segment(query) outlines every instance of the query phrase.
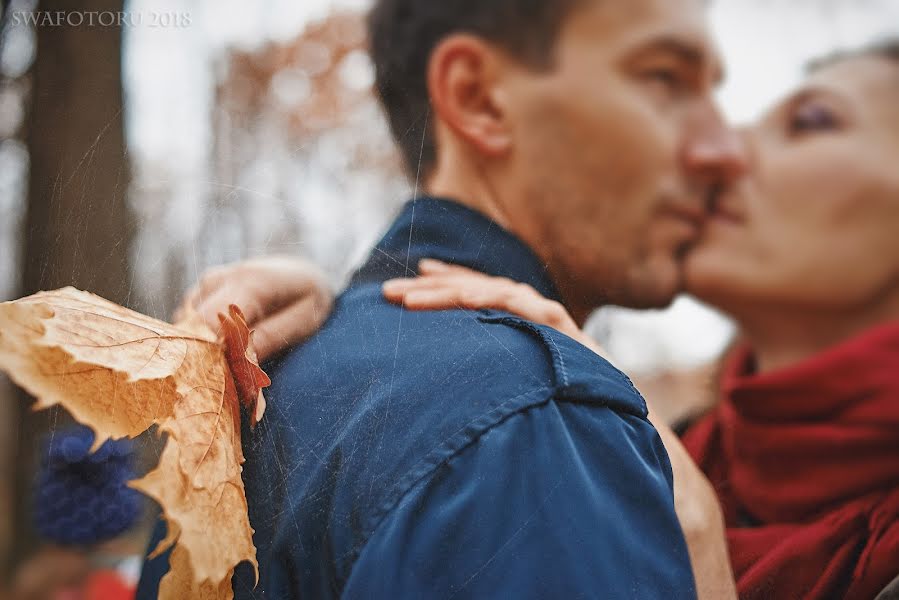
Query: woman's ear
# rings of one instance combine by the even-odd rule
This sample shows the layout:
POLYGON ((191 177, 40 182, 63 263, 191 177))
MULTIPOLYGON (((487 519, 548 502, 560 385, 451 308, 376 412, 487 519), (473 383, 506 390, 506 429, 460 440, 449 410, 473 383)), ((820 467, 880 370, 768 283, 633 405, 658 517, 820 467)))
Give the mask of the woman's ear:
POLYGON ((505 61, 500 51, 477 37, 466 34, 454 34, 443 39, 433 51, 428 65, 427 80, 430 99, 437 118, 450 130, 482 154, 492 158, 502 156, 510 150, 512 142, 511 133, 502 101, 502 94, 499 85, 505 61))

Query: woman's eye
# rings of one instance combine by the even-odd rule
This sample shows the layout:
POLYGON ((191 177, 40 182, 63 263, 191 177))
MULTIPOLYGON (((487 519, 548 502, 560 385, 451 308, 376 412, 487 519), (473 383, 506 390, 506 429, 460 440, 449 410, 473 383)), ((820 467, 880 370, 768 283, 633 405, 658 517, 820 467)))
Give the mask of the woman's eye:
POLYGON ((789 125, 791 133, 795 133, 799 134, 808 132, 832 130, 838 126, 838 121, 835 114, 827 107, 821 104, 813 103, 807 103, 797 108, 791 117, 789 125))

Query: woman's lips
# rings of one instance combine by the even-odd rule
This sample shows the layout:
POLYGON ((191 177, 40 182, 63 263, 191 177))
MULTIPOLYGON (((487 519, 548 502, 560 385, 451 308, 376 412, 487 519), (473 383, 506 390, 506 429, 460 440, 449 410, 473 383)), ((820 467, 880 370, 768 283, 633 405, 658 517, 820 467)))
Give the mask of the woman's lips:
POLYGON ((723 223, 733 225, 741 225, 744 221, 742 218, 730 212, 724 211, 717 211, 709 215, 709 222, 723 223))

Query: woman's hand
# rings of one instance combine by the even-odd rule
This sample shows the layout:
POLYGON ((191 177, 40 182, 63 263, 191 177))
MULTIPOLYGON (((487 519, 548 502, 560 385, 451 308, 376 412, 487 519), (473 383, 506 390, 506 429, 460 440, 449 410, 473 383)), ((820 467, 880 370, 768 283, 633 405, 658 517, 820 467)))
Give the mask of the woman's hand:
POLYGON ((250 328, 254 330, 253 343, 260 361, 299 343, 317 331, 330 314, 333 302, 333 295, 322 272, 308 261, 286 256, 270 256, 210 269, 185 296, 174 316, 174 322, 185 316, 189 307, 198 312, 208 326, 215 331, 219 328, 218 313, 227 313, 229 304, 237 304, 244 314, 250 328))
POLYGON ((386 298, 411 310, 482 309, 495 309, 511 313, 533 322, 551 327, 567 335, 601 355, 606 354, 596 342, 581 330, 561 303, 546 298, 530 285, 516 282, 506 278, 489 276, 465 267, 445 263, 432 259, 424 259, 419 262, 420 276, 416 278, 396 279, 385 282, 383 291, 386 298))
POLYGON ((726 539, 726 530, 723 514, 713 486, 691 458, 675 433, 666 425, 654 419, 650 412, 650 420, 656 428, 668 453, 674 480, 674 498, 675 510, 686 540, 697 589, 697 595, 700 600, 711 599, 737 599, 737 592, 726 539))
MULTIPOLYGON (((478 309, 494 309, 512 313, 530 321, 557 329, 601 355, 606 354, 599 345, 582 331, 562 305, 539 294, 533 287, 504 278, 494 277, 463 267, 426 259, 419 263, 419 277, 410 279, 396 279, 384 283, 383 292, 386 298, 411 310, 478 309)), ((687 542, 699 598, 719 599, 736 598, 736 591, 725 540, 723 516, 712 485, 692 460, 675 433, 650 410, 649 420, 655 426, 668 453, 673 472, 675 509, 687 542)))

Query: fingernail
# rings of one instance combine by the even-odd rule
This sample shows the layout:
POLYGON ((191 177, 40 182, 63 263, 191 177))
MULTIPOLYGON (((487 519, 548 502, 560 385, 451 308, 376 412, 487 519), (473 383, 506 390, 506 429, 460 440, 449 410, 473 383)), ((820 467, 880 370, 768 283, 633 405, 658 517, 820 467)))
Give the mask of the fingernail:
POLYGON ((399 278, 386 281, 382 284, 382 291, 389 293, 395 293, 400 292, 409 287, 410 280, 408 279, 399 278))

